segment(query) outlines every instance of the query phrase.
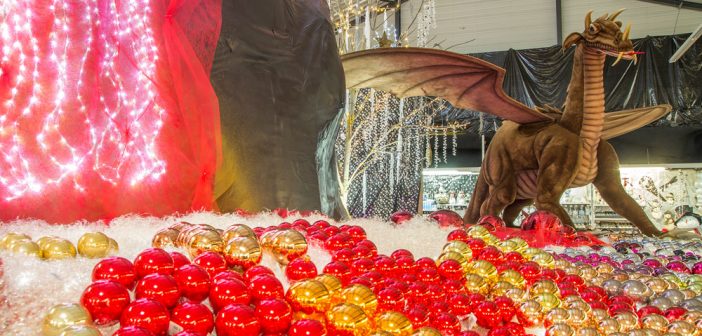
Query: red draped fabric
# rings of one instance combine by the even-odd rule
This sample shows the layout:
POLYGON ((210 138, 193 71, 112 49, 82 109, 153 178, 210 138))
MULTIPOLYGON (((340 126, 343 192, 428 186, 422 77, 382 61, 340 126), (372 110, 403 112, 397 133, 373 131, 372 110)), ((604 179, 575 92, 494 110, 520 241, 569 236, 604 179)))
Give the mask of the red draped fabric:
POLYGON ((214 174, 220 158, 220 134, 218 101, 208 79, 221 22, 221 0, 16 0, 0 4, 0 221, 21 218, 38 218, 54 223, 67 223, 82 219, 90 220, 107 219, 127 213, 158 215, 213 208, 213 188, 214 174))

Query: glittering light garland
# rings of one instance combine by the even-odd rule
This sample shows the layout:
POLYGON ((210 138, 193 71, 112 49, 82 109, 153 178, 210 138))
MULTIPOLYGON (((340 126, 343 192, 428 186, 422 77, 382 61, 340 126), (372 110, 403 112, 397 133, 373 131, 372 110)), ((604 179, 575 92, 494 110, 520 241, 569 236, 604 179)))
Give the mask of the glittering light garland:
POLYGON ((80 176, 85 172, 92 172, 102 180, 114 184, 136 185, 150 178, 156 180, 165 173, 166 165, 157 152, 156 142, 164 122, 165 110, 157 100, 156 88, 150 79, 155 75, 159 53, 151 26, 152 11, 150 0, 124 2, 84 0, 80 1, 54 0, 45 8, 30 0, 15 0, 0 3, 0 85, 9 95, 0 95, 0 197, 11 201, 41 191, 50 186, 61 186, 70 182, 78 192, 85 189, 80 176))

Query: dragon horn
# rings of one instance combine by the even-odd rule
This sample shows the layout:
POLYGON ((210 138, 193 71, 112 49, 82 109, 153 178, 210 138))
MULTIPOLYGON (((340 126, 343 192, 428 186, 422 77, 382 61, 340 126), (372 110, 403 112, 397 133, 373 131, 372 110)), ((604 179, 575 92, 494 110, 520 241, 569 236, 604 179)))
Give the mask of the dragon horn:
POLYGON ((592 20, 591 21, 591 16, 593 11, 591 10, 586 14, 585 21, 585 27, 586 31, 588 29, 590 25, 592 20))
POLYGON ((598 18, 598 20, 606 20, 608 16, 608 13, 605 13, 605 14, 598 18))
POLYGON ((622 13, 625 9, 626 8, 621 8, 610 16, 609 16, 607 20, 614 21, 618 15, 622 13))
POLYGON ((622 40, 627 40, 629 37, 630 32, 631 28, 631 24, 629 22, 626 27, 624 32, 623 33, 622 40))

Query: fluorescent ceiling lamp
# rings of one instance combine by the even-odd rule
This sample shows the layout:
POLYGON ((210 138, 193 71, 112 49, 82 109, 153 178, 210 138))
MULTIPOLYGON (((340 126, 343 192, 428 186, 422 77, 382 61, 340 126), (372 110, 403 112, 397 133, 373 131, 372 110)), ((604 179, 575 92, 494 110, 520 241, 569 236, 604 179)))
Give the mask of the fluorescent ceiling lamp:
POLYGON ((690 36, 674 54, 670 57, 669 63, 673 63, 679 60, 692 46, 701 35, 702 37, 702 24, 700 24, 690 36))

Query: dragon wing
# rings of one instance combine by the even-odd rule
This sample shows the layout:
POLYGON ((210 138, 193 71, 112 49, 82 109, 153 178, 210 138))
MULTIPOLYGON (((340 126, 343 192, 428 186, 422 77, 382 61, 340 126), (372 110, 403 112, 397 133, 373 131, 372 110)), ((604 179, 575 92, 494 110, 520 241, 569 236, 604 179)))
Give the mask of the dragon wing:
POLYGON ((639 108, 605 113, 605 117, 602 135, 602 139, 610 139, 622 135, 640 128, 659 119, 669 113, 672 109, 671 105, 664 104, 650 107, 639 108))
POLYGON ((352 53, 341 57, 346 77, 346 88, 374 88, 390 92, 399 97, 426 96, 440 97, 450 102, 454 107, 490 113, 504 119, 524 124, 533 122, 553 120, 552 118, 526 106, 505 94, 502 88, 505 73, 504 69, 485 61, 473 57, 440 50, 417 48, 381 48, 352 53))

